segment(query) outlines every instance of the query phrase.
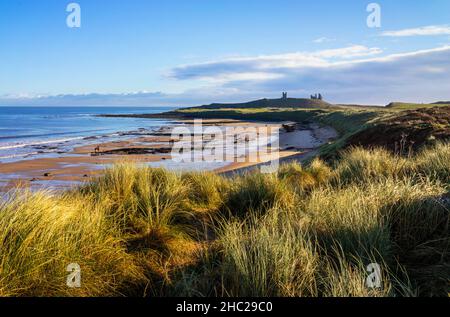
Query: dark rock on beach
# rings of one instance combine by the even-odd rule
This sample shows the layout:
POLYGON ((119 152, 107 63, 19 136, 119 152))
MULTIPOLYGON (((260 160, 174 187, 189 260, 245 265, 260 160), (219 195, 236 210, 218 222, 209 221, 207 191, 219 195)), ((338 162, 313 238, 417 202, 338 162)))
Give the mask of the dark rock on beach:
POLYGON ((167 154, 171 152, 173 148, 119 148, 121 149, 117 149, 105 151, 97 153, 91 153, 92 156, 113 155, 145 155, 152 154, 150 155, 161 154, 167 154))

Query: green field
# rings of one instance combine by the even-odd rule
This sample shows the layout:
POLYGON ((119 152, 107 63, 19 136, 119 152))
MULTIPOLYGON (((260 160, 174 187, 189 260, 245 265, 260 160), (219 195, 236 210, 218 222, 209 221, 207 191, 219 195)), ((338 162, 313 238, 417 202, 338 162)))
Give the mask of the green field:
POLYGON ((226 108, 220 109, 200 109, 192 109, 178 110, 177 113, 189 118, 218 119, 233 119, 253 121, 266 121, 270 122, 289 121, 304 122, 306 121, 324 123, 322 124, 330 125, 340 132, 345 133, 355 131, 371 121, 384 115, 384 111, 362 110, 336 108, 330 109, 309 109, 287 108, 274 109, 262 108, 240 109, 230 109, 226 108))

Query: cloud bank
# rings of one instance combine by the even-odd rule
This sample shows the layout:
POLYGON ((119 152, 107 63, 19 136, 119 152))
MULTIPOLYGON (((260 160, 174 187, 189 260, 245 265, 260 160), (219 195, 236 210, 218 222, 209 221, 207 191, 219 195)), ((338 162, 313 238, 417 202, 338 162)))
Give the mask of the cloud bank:
POLYGON ((158 92, 143 92, 123 94, 95 94, 46 96, 32 97, 28 96, 14 97, 8 96, 0 97, 0 105, 69 105, 78 106, 85 105, 162 106, 166 105, 185 106, 204 104, 214 102, 234 102, 252 99, 280 97, 282 91, 288 91, 290 96, 305 97, 313 93, 322 93, 327 101, 334 103, 385 104, 392 101, 431 102, 450 99, 450 46, 398 54, 386 54, 381 48, 353 45, 348 47, 310 52, 296 52, 284 54, 229 58, 220 60, 179 66, 170 70, 168 76, 171 80, 195 82, 197 87, 178 94, 158 92))
POLYGON ((347 47, 311 52, 302 52, 274 55, 265 55, 253 57, 241 57, 190 65, 186 65, 174 68, 170 73, 169 77, 179 80, 199 79, 215 81, 219 82, 249 80, 261 81, 278 78, 283 75, 284 71, 309 67, 318 67, 325 68, 331 65, 331 61, 346 60, 358 57, 364 57, 381 54, 382 50, 378 48, 369 48, 365 46, 357 45, 347 47))
POLYGON ((400 37, 423 36, 431 36, 446 35, 450 35, 450 26, 446 25, 434 26, 428 26, 416 28, 412 28, 394 31, 387 31, 382 33, 381 36, 392 37, 400 37))
POLYGON ((298 53, 248 58, 237 58, 200 64, 196 64, 175 68, 171 76, 179 80, 201 79, 220 83, 223 87, 240 91, 268 92, 274 94, 281 91, 289 91, 299 94, 307 95, 314 92, 322 92, 328 100, 335 102, 368 103, 384 104, 394 100, 415 101, 432 101, 449 98, 450 76, 450 46, 401 54, 377 56, 383 52, 377 48, 369 48, 362 46, 353 46, 345 48, 320 51, 313 53, 298 53))

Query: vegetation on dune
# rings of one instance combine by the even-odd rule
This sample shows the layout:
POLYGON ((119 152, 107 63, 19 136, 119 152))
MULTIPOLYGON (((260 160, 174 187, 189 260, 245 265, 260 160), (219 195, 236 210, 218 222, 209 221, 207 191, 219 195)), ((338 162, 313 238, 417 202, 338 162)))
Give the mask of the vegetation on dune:
POLYGON ((444 106, 442 107, 450 106, 450 102, 440 102, 428 104, 420 103, 413 103, 397 102, 393 102, 386 106, 386 107, 392 110, 409 110, 413 109, 430 108, 444 106))
POLYGON ((78 194, 57 196, 45 192, 33 193, 10 193, 10 197, 0 205, 0 296, 98 296, 121 295, 120 285, 131 284, 143 278, 131 255, 126 252, 124 240, 117 228, 110 222, 103 206, 94 204, 91 196, 78 194), (66 286, 67 268, 72 263, 78 263, 83 269, 83 287, 71 289, 66 286))
POLYGON ((424 149, 417 155, 413 168, 418 175, 424 175, 429 178, 442 181, 444 183, 450 183, 450 147, 444 143, 438 143, 434 145, 424 149))
POLYGON ((346 144, 367 147, 377 146, 385 148, 393 152, 405 155, 412 150, 416 151, 425 145, 433 144, 437 141, 450 139, 450 106, 444 106, 440 107, 426 108, 392 113, 381 118, 367 129, 363 129, 349 138, 346 144))
POLYGON ((179 174, 160 169, 145 168, 124 163, 107 170, 104 176, 83 187, 62 193, 41 192, 33 193, 18 191, 9 193, 0 206, 0 296, 327 296, 447 296, 450 290, 450 143, 439 143, 408 157, 402 157, 380 149, 365 150, 360 148, 347 149, 338 161, 328 165, 317 159, 305 166, 294 164, 281 166, 278 173, 272 175, 254 174, 225 178, 209 173, 179 174), (70 288, 66 286, 67 266, 75 262, 81 266, 81 288, 70 288), (381 268, 382 278, 380 288, 367 288, 367 265, 377 262, 381 268))

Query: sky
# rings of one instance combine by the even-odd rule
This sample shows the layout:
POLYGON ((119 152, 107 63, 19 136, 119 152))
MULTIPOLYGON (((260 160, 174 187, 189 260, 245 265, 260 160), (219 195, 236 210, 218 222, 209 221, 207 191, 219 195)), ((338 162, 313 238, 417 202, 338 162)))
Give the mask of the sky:
POLYGON ((290 97, 305 97, 320 92, 327 101, 334 103, 386 104, 392 101, 431 102, 450 99, 450 0, 413 1, 409 0, 392 0, 376 1, 350 0, 343 1, 327 0, 304 1, 300 0, 102 0, 2 0, 0 4, 0 105, 115 105, 176 106, 206 104, 214 102, 235 102, 263 98, 279 98, 282 91, 288 91, 290 97), (68 28, 66 7, 73 2, 79 3, 81 27, 68 28), (376 2, 380 9, 380 27, 369 27, 367 5, 376 2))

